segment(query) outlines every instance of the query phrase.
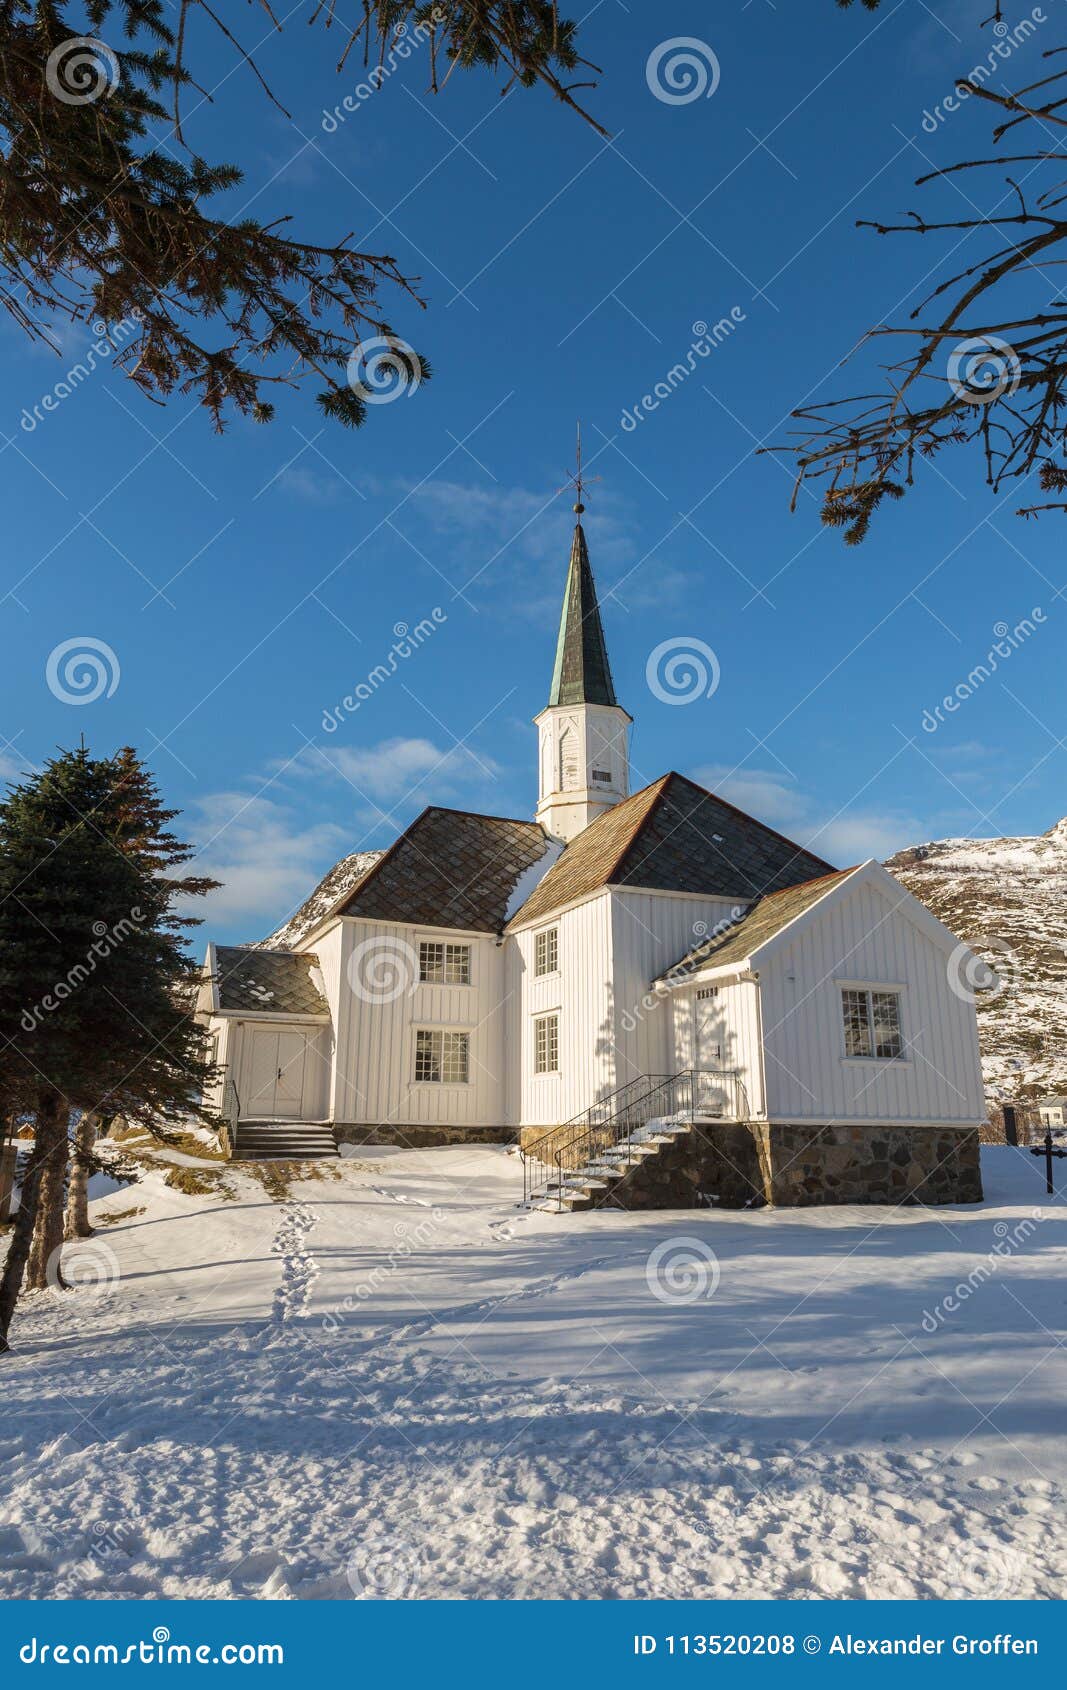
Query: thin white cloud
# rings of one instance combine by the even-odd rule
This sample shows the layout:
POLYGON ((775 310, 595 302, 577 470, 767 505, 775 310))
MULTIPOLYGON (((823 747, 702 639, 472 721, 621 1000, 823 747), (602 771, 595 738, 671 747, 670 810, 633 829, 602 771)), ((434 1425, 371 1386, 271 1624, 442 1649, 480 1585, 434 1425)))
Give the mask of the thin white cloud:
POLYGON ((251 941, 278 924, 310 891, 325 870, 346 851, 357 848, 337 824, 322 822, 308 826, 293 809, 263 796, 250 798, 239 792, 218 792, 195 802, 185 813, 184 822, 198 852, 188 871, 220 880, 225 884, 205 898, 190 901, 187 912, 204 918, 209 933, 213 925, 241 926, 251 941))
POLYGON ((723 765, 709 765, 695 771, 694 779, 715 793, 829 861, 845 866, 873 857, 881 859, 910 844, 940 836, 930 820, 899 810, 846 806, 839 815, 829 812, 779 770, 755 768, 731 769, 723 765))
POLYGON ((395 803, 410 796, 421 806, 455 795, 460 790, 494 781, 500 772, 494 760, 463 745, 441 745, 426 737, 395 737, 371 745, 351 747, 331 742, 309 749, 298 765, 301 771, 348 781, 359 793, 376 802, 395 803))
POLYGON ((308 503, 319 505, 329 505, 338 503, 346 493, 346 488, 339 478, 300 463, 287 466, 276 479, 274 485, 278 490, 308 503))

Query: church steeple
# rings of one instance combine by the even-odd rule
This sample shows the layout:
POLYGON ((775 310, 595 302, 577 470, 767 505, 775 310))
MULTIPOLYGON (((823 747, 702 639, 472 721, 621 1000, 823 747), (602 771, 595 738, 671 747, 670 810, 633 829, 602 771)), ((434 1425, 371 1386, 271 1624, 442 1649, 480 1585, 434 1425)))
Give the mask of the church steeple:
POLYGON ((583 528, 580 519, 583 508, 579 503, 575 508, 579 518, 574 531, 549 698, 549 706, 570 705, 585 703, 617 706, 599 607, 583 528))
POLYGON ((536 817, 553 836, 568 841, 628 794, 627 730, 631 719, 616 697, 585 534, 582 525, 584 487, 579 429, 576 473, 572 478, 577 492, 575 528, 569 562, 548 704, 536 719, 539 730, 539 800, 536 817))

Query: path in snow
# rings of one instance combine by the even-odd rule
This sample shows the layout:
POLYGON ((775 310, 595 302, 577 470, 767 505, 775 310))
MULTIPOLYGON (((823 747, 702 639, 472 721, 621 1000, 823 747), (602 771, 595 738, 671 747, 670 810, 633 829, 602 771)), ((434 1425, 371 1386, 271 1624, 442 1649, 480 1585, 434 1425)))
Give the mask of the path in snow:
POLYGON ((282 1215, 271 1248, 282 1257, 282 1280, 274 1295, 272 1314, 274 1324, 282 1324, 305 1313, 314 1282, 319 1273, 319 1268, 307 1245, 307 1236, 315 1226, 318 1217, 305 1202, 295 1199, 282 1204, 282 1215))
POLYGON ((17 1351, 2 1364, 6 1411, 0 1422, 0 1593, 14 1596, 599 1597, 1060 1595, 1067 1540, 1062 1442, 1064 1215, 1058 1198, 1047 1208, 1032 1164, 995 1152, 986 1209, 887 1212, 868 1209, 751 1215, 516 1217, 514 1161, 493 1151, 382 1153, 389 1179, 347 1167, 313 1196, 278 1205, 236 1171, 237 1205, 170 1192, 153 1173, 140 1188, 145 1214, 103 1233, 123 1272, 110 1298, 36 1298, 16 1329, 17 1351), (650 1250, 688 1236, 716 1251, 722 1273, 714 1297, 667 1305, 649 1290, 650 1250), (921 1318, 1026 1215, 1043 1218, 934 1335, 921 1318))

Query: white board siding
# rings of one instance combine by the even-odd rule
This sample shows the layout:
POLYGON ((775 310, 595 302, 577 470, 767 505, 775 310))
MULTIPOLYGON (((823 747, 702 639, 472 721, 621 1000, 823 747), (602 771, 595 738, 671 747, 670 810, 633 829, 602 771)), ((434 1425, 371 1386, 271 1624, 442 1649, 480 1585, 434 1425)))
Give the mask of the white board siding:
POLYGON ((417 959, 420 940, 446 938, 443 930, 346 918, 340 923, 342 938, 334 1107, 334 1120, 351 1124, 498 1126, 507 1124, 504 1041, 506 991, 502 950, 493 936, 449 931, 448 938, 471 946, 471 982, 468 986, 419 984, 410 958, 417 959), (469 1033, 470 1039, 469 1081, 465 1084, 415 1083, 415 1034, 418 1027, 469 1033), (397 957, 402 970, 408 958, 407 976, 395 998, 360 996, 348 979, 349 964, 361 944, 397 957))
POLYGON ((221 1114, 225 1099, 226 1072, 232 1060, 234 1027, 231 1018, 209 1015, 204 1018, 208 1036, 217 1036, 216 1064, 222 1071, 218 1079, 204 1089, 203 1101, 204 1107, 221 1114))
POLYGON ((668 1073, 691 1063, 675 1063, 669 1001, 652 993, 651 982, 704 940, 721 923, 736 920, 741 908, 736 900, 632 891, 614 891, 609 894, 612 902, 612 944, 615 990, 614 1010, 617 1084, 622 1084, 642 1073, 668 1073))
POLYGON ((760 987, 754 980, 720 984, 715 999, 697 999, 701 983, 675 988, 670 997, 671 1049, 671 1066, 676 1070, 714 1066, 701 1051, 698 1036, 698 1017, 708 1017, 708 1035, 722 1046, 721 1067, 737 1072, 744 1088, 739 1107, 747 1103, 747 1119, 761 1118, 765 1108, 760 1040, 760 987))
POLYGON ((862 885, 849 895, 829 901, 795 941, 775 954, 760 970, 768 1118, 779 1121, 980 1123, 985 1117, 974 1008, 954 994, 948 983, 948 955, 874 887, 862 885), (907 1061, 845 1060, 840 997, 841 981, 902 986, 900 1006, 907 1061))
POLYGON ((351 996, 343 971, 344 923, 338 922, 302 948, 311 949, 318 958, 324 992, 330 1011, 332 1023, 331 1056, 327 1118, 333 1121, 345 1119, 338 1112, 338 1080, 343 1071, 342 1045, 346 1042, 349 1028, 349 1020, 342 1007, 351 996))
POLYGON ((570 1119, 620 1084, 616 1077, 610 895, 605 893, 515 936, 508 944, 517 959, 509 973, 516 986, 507 1061, 518 1065, 519 1122, 523 1125, 555 1125, 570 1119), (556 1011, 559 1015, 559 1074, 534 1075, 534 1021, 538 1016, 556 1011), (537 978, 535 974, 536 933, 552 926, 558 928, 558 973, 537 978))

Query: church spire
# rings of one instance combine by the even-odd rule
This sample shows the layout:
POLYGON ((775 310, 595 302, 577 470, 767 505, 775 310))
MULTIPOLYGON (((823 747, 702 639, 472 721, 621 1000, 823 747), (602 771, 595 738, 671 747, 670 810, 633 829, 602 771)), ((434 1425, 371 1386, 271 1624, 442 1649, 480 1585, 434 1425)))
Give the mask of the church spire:
MULTIPOLYGON (((574 531, 549 698, 549 706, 588 704, 617 705, 597 596, 583 527, 579 519, 574 531)), ((580 517, 582 507, 579 503, 575 508, 580 517)))
POLYGON ((631 718, 617 702, 582 523, 584 486, 579 428, 577 466, 574 476, 576 525, 571 550, 549 700, 536 720, 539 731, 539 799, 536 817, 550 834, 567 842, 629 793, 627 733, 631 718))
POLYGON ((577 496, 574 508, 577 520, 573 537, 548 706, 584 704, 617 705, 599 607, 581 518, 585 509, 583 494, 587 483, 582 470, 581 432, 578 424, 576 471, 572 479, 577 496))

